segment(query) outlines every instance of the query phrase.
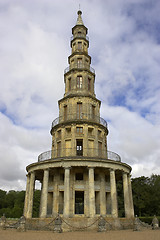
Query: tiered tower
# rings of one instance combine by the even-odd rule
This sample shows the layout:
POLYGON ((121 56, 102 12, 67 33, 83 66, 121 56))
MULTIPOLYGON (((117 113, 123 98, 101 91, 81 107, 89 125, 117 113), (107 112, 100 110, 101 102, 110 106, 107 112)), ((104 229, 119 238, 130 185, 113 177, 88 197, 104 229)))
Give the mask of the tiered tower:
POLYGON ((100 215, 117 218, 118 212, 116 183, 119 179, 123 179, 124 202, 125 218, 132 218, 134 215, 130 177, 131 167, 123 162, 118 154, 108 151, 107 146, 107 140, 108 130, 106 121, 100 117, 100 108, 101 102, 96 97, 94 88, 95 78, 95 72, 91 66, 91 58, 88 54, 89 42, 87 35, 88 30, 84 25, 81 17, 82 13, 79 9, 76 25, 72 29, 71 47, 72 51, 70 56, 68 57, 69 67, 65 69, 64 75, 65 89, 64 97, 59 102, 59 117, 52 122, 51 132, 52 138, 52 150, 41 154, 38 158, 38 162, 27 166, 28 175, 27 180, 24 214, 27 218, 32 218, 33 199, 35 180, 39 180, 42 184, 40 212, 40 218, 55 216, 59 213, 66 218, 71 218, 79 216, 93 218, 100 215))

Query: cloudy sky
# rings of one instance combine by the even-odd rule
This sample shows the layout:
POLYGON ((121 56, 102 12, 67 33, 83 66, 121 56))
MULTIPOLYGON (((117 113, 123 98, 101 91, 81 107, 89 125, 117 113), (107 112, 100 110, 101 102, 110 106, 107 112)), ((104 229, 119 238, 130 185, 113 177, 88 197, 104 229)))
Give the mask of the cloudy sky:
POLYGON ((101 115, 108 123, 109 129, 108 144, 109 150, 116 152, 121 156, 122 160, 132 166, 132 177, 147 176, 154 174, 160 174, 160 59, 160 0, 153 0, 49 0, 0 0, 0 188, 5 190, 14 189, 18 190, 25 189, 26 175, 26 165, 37 161, 37 155, 51 149, 51 138, 50 131, 51 123, 58 115, 58 106, 57 101, 63 97, 64 91, 64 84, 63 73, 68 64, 67 58, 71 52, 70 46, 71 28, 75 25, 80 2, 83 13, 82 17, 85 25, 89 30, 90 45, 89 52, 92 58, 92 66, 96 71, 96 97, 102 101, 101 115))

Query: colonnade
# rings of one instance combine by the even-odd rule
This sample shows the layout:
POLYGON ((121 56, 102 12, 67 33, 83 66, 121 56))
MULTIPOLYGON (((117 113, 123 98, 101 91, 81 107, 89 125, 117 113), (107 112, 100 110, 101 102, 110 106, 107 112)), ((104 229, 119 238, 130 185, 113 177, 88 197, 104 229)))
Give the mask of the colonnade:
MULTIPOLYGON (((134 212, 132 194, 132 190, 130 176, 127 172, 122 171, 123 187, 124 197, 124 201, 125 217, 130 218, 134 217, 134 212)), ((24 210, 24 216, 27 218, 32 218, 33 202, 34 191, 35 185, 35 179, 36 171, 31 171, 33 172, 28 173, 27 178, 26 193, 25 197, 24 210)), ((95 200, 95 190, 94 167, 88 167, 88 217, 94 217, 96 213, 95 200)), ((70 204, 71 200, 70 191, 70 181, 71 171, 70 173, 71 168, 67 166, 64 170, 64 204, 63 217, 70 217, 70 204)), ((44 169, 41 194, 40 214, 40 218, 44 218, 47 217, 47 203, 48 193, 49 173, 50 169, 44 169)), ((117 219, 118 215, 118 211, 117 194, 115 169, 109 169, 110 173, 110 186, 111 208, 111 216, 117 219)), ((106 189, 105 174, 101 172, 100 177, 100 214, 104 216, 106 215, 106 189)), ((58 179, 55 179, 54 184, 53 212, 54 213, 58 213, 58 205, 59 201, 58 196, 58 179)))

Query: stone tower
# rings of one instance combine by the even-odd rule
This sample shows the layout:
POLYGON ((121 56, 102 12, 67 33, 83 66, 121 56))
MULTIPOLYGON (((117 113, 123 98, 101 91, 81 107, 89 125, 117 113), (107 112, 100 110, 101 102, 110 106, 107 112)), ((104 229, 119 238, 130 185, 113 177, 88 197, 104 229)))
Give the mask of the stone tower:
POLYGON ((25 201, 24 214, 27 218, 32 218, 33 199, 35 180, 40 181, 42 185, 41 194, 41 200, 39 218, 45 218, 55 216, 59 213, 62 217, 69 218, 83 217, 92 218, 101 215, 105 217, 118 218, 118 209, 116 184, 118 180, 122 178, 123 183, 125 218, 132 218, 134 215, 131 184, 130 178, 131 166, 121 162, 121 158, 118 154, 108 151, 107 146, 107 138, 108 132, 107 123, 104 119, 100 117, 100 108, 101 102, 96 98, 94 86, 95 80, 95 72, 91 66, 91 58, 88 53, 89 44, 89 40, 87 36, 88 29, 84 25, 81 17, 82 13, 79 9, 76 25, 72 28, 71 47, 71 54, 68 58, 69 67, 65 69, 64 73, 65 91, 64 97, 59 102, 59 117, 54 120, 51 127, 52 143, 52 150, 39 155, 37 162, 27 166, 27 181, 25 201))

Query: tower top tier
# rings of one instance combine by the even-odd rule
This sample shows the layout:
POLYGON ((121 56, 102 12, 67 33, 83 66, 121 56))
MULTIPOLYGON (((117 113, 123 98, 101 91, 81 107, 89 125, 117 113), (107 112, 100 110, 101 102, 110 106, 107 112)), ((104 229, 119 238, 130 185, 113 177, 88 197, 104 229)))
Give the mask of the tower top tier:
POLYGON ((84 25, 83 22, 81 15, 82 15, 82 11, 78 10, 80 11, 77 12, 78 16, 77 20, 76 25, 84 25))
POLYGON ((72 33, 74 36, 76 29, 78 29, 80 27, 84 29, 86 35, 88 33, 88 29, 85 27, 83 22, 82 18, 81 14, 82 16, 82 11, 79 10, 77 13, 78 15, 76 24, 72 29, 72 33))
POLYGON ((82 18, 82 13, 80 10, 77 12, 78 16, 77 19, 76 24, 72 29, 71 45, 71 54, 68 58, 68 60, 69 66, 65 69, 64 73, 65 91, 64 97, 68 96, 79 95, 89 95, 93 97, 95 97, 94 87, 95 77, 95 73, 94 69, 90 66, 91 64, 91 58, 88 53, 89 43, 89 39, 87 35, 88 30, 84 25, 82 18))

